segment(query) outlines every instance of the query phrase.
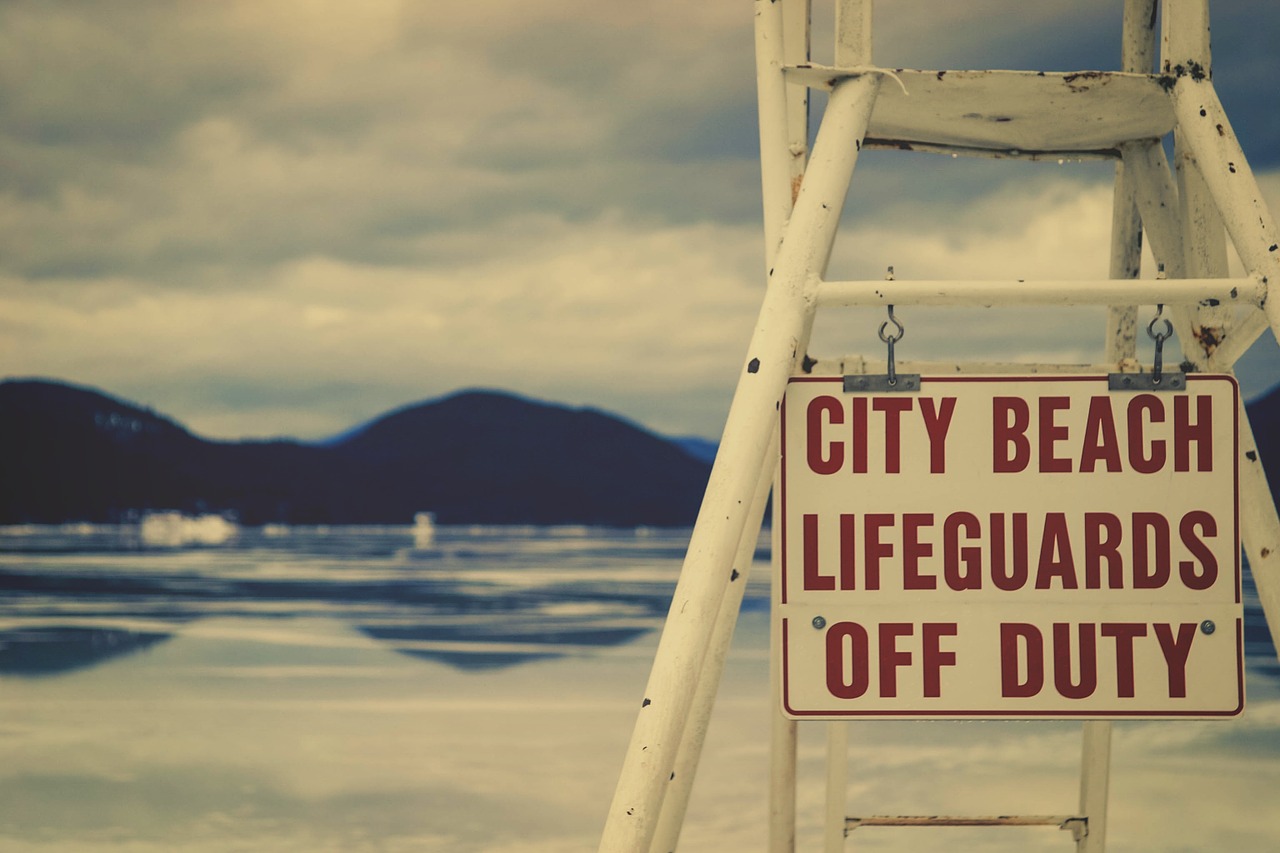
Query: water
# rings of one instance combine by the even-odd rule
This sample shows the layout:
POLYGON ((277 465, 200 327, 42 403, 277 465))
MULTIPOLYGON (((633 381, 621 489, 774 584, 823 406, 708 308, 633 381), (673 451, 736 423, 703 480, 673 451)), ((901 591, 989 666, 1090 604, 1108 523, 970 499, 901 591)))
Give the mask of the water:
MULTIPOLYGON (((434 527, 428 537, 413 528, 264 528, 199 540, 141 537, 140 528, 0 528, 0 848, 6 851, 562 851, 595 849, 683 553, 688 532, 434 527)), ((1109 850, 1280 850, 1274 791, 1280 790, 1280 678, 1249 589, 1249 709, 1233 721, 1127 722, 1116 725, 1109 850)), ((1066 813, 1075 809, 1080 726, 1069 723, 860 723, 852 726, 850 813, 1066 813)), ((689 815, 683 850, 763 850, 768 758, 768 633, 766 572, 758 568, 748 592, 689 815)), ((1010 830, 859 829, 849 848, 900 851, 1071 849, 1069 836, 1053 828, 1010 830)), ((801 726, 800 832, 802 849, 817 849, 822 808, 822 727, 801 726)))

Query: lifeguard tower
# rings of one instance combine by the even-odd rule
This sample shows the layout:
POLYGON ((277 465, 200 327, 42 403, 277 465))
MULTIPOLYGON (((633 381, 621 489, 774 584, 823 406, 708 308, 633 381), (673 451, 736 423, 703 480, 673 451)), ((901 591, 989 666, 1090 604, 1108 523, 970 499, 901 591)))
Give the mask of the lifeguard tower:
MULTIPOLYGON (((1177 395, 1207 376, 1224 376, 1267 329, 1280 337, 1280 236, 1210 79, 1208 0, 1124 0, 1121 67, 1114 71, 889 70, 875 65, 872 50, 872 0, 834 0, 834 62, 822 66, 810 60, 811 0, 755 0, 755 22, 767 285, 714 466, 659 646, 599 848, 612 853, 674 850, 765 510, 788 445, 778 436, 784 398, 799 377, 838 377, 844 382, 818 410, 816 434, 849 416, 838 408, 845 396, 914 393, 932 377, 1021 377, 1094 377, 1105 395, 1177 395), (860 151, 868 149, 907 150, 955 156, 1054 161, 1111 160, 1116 164, 1109 276, 1097 281, 830 281, 825 278, 837 226, 860 151), (903 362, 895 356, 894 312, 914 306, 1107 306, 1104 362, 1095 365, 903 362), (810 354, 809 341, 817 309, 879 305, 889 318, 880 330, 887 347, 872 358, 810 354), (1147 330, 1155 342, 1154 359, 1139 358, 1139 306, 1162 306, 1147 330), (819 127, 810 146, 809 92, 830 92, 819 127), (1162 274, 1139 279, 1143 233, 1162 274), (1227 238, 1244 267, 1244 276, 1228 277, 1227 238), (1161 352, 1174 327, 1182 352, 1161 352), (1173 165, 1165 150, 1172 135, 1173 165)), ((1077 850, 1100 853, 1105 845, 1112 713, 1066 712, 1084 721, 1080 802, 1057 815, 850 816, 845 813, 845 705, 810 715, 828 721, 828 796, 824 849, 841 850, 850 831, 865 826, 1052 824, 1068 830, 1077 850)), ((1225 420, 1235 419, 1231 437, 1238 509, 1229 542, 1236 566, 1242 544, 1273 637, 1280 637, 1280 525, 1247 418, 1236 394, 1225 420)), ((781 701, 772 727, 769 852, 794 850, 796 726, 806 711, 784 714, 781 701)), ((772 696, 782 697, 785 655, 775 626, 772 696)), ((776 534, 790 517, 775 503, 774 584, 788 550, 776 534)), ((1198 516, 1184 528, 1183 544, 1211 538, 1217 527, 1198 516)), ((1208 557, 1183 576, 1189 590, 1207 586, 1208 557)), ((844 671, 832 676, 838 692, 856 696, 860 689, 844 671)), ((1142 402, 1129 424, 1150 424, 1158 403, 1142 402)), ((823 444, 814 469, 844 464, 823 444)), ((1194 638, 1167 632, 1166 652, 1194 638)), ((814 562, 811 579, 835 585, 814 562)), ((1185 405, 1178 415, 1189 429, 1194 425, 1185 405)), ((1205 619, 1194 639, 1214 632, 1205 619)), ((943 644, 933 650, 948 667, 943 644)))

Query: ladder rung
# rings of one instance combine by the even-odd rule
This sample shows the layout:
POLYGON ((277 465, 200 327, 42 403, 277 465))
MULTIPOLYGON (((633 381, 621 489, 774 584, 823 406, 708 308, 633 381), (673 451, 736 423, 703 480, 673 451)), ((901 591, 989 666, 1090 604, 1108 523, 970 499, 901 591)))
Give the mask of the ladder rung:
POLYGON ((882 815, 866 817, 846 817, 846 830, 870 826, 922 826, 926 827, 995 826, 1056 826, 1062 829, 1084 828, 1087 824, 1087 818, 1083 816, 1064 815, 1048 816, 1043 815, 1033 816, 960 816, 930 815, 926 816, 902 815, 895 816, 882 815))
POLYGON ((1255 277, 1233 278, 1054 280, 898 280, 824 281, 818 286, 817 299, 819 306, 846 307, 896 305, 1000 306, 1020 305, 1103 305, 1194 304, 1209 301, 1227 305, 1261 305, 1268 287, 1255 277))

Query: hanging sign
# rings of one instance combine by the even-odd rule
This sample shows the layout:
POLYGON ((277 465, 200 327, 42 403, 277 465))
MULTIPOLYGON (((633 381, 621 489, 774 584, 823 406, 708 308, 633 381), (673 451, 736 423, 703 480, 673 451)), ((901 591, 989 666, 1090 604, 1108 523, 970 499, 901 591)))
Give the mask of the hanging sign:
POLYGON ((1190 375, 1182 392, 1109 392, 1107 377, 922 377, 918 393, 846 393, 842 378, 798 377, 791 381, 782 408, 782 464, 779 495, 780 546, 775 611, 779 623, 784 713, 793 718, 1131 718, 1234 716, 1244 709, 1244 678, 1237 493, 1237 387, 1229 376, 1190 375))

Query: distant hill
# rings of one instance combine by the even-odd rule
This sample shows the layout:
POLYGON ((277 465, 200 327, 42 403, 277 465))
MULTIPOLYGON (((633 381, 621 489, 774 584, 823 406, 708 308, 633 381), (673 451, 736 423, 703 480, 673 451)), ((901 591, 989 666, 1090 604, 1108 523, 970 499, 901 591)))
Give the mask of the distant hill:
MULTIPOLYGON (((196 436, 168 417, 91 389, 48 381, 10 380, 0 386, 0 523, 121 522, 150 509, 234 513, 242 523, 409 523, 418 511, 433 511, 440 523, 492 523, 680 526, 693 523, 709 473, 715 443, 703 440, 665 439, 607 413, 539 402, 496 391, 468 391, 396 410, 319 445, 290 441, 215 442, 196 436)), ((1247 406, 1266 468, 1273 494, 1280 500, 1280 386, 1247 406)))
POLYGON ((562 523, 671 526, 693 523, 710 468, 668 441, 606 413, 546 404, 492 391, 472 391, 399 409, 320 446, 290 441, 213 442, 194 435, 171 419, 95 390, 46 381, 14 380, 0 383, 0 523, 125 520, 147 509, 235 513, 243 523, 408 523, 417 511, 433 511, 441 523, 562 523))

